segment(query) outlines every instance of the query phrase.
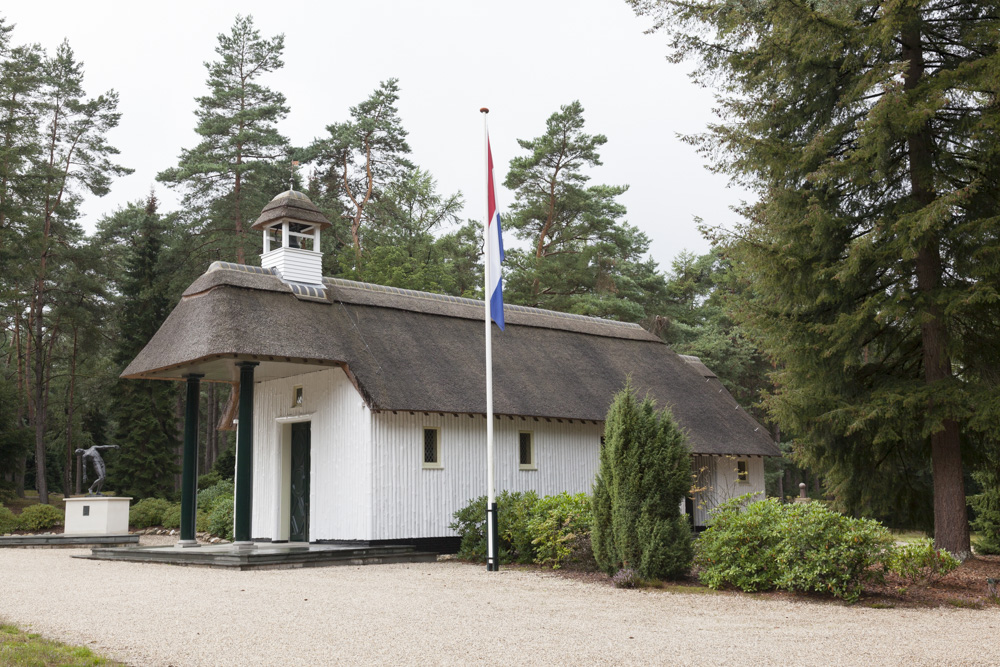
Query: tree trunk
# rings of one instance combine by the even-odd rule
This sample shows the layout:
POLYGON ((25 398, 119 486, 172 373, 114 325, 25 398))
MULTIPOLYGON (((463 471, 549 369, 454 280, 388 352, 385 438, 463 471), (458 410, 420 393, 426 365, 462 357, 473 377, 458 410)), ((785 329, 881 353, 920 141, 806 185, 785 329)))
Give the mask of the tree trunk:
POLYGON ((75 375, 78 347, 78 330, 74 327, 73 336, 73 347, 72 351, 67 404, 65 412, 66 418, 66 457, 64 469, 64 497, 68 497, 72 493, 74 458, 75 460, 73 441, 74 398, 75 386, 75 375))
MULTIPOLYGON (((967 517, 958 423, 947 417, 931 436, 931 449, 934 498, 935 546, 949 551, 962 560, 971 555, 970 535, 967 517)), ((915 268, 918 290, 924 304, 919 320, 921 324, 921 340, 925 382, 931 386, 944 384, 952 378, 951 364, 947 349, 948 335, 941 306, 937 302, 943 271, 940 255, 940 239, 931 232, 918 250, 915 268)), ((907 138, 911 197, 919 207, 926 208, 936 200, 933 172, 933 136, 930 124, 926 122, 907 138)), ((904 91, 911 92, 920 84, 924 70, 920 19, 915 14, 911 23, 901 32, 902 57, 908 64, 904 76, 904 91)), ((933 397, 928 404, 928 418, 934 419, 935 403, 933 397)))

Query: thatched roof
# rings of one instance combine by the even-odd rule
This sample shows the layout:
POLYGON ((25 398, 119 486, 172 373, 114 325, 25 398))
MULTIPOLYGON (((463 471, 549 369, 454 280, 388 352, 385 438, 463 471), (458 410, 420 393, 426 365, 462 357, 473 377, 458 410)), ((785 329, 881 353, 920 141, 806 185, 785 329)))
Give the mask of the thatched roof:
MULTIPOLYGON (((311 372, 318 366, 342 366, 372 410, 473 414, 486 413, 483 302, 326 278, 327 303, 300 299, 269 270, 217 262, 191 285, 156 335, 121 375, 131 378, 179 378, 190 372, 205 374, 207 380, 233 381, 233 360, 259 360, 258 379, 311 372)), ((703 365, 688 363, 653 335, 636 325, 515 306, 505 307, 506 331, 493 330, 494 410, 497 415, 572 420, 603 421, 612 398, 630 376, 640 395, 649 394, 661 405, 670 406, 678 422, 688 431, 693 452, 702 454, 779 455, 766 430, 740 407, 703 365)))
POLYGON ((326 229, 332 225, 319 209, 302 193, 290 190, 281 193, 274 197, 265 207, 258 218, 250 228, 260 230, 279 220, 286 219, 295 222, 317 225, 322 229, 326 229))

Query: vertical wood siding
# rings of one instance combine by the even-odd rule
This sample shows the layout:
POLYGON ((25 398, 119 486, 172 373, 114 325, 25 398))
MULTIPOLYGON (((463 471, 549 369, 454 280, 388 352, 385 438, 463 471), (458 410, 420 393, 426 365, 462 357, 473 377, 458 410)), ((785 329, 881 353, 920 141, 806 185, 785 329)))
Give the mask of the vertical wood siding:
MULTIPOLYGON (((373 539, 395 539, 455 535, 448 527, 454 513, 471 499, 487 493, 485 418, 481 416, 397 413, 379 413, 372 416, 373 494, 373 539), (423 469, 423 428, 438 428, 440 433, 441 469, 423 469)), ((571 493, 590 492, 598 466, 602 425, 504 418, 495 421, 496 492, 533 490, 543 496, 566 491, 571 493), (519 470, 518 434, 522 431, 533 432, 536 470, 519 470)))
POLYGON ((737 457, 697 455, 692 457, 692 467, 696 486, 700 488, 694 498, 694 525, 703 526, 707 524, 710 509, 727 500, 749 493, 755 493, 754 500, 764 499, 765 484, 764 475, 764 463, 762 457, 737 457), (747 460, 748 481, 739 483, 737 476, 737 460, 747 460))
POLYGON ((370 412, 342 370, 338 368, 258 383, 254 399, 254 450, 253 537, 281 539, 282 515, 285 511, 281 480, 282 424, 274 420, 281 417, 308 416, 311 426, 310 539, 371 539, 371 481, 370 412), (294 386, 303 386, 303 406, 292 407, 294 386))

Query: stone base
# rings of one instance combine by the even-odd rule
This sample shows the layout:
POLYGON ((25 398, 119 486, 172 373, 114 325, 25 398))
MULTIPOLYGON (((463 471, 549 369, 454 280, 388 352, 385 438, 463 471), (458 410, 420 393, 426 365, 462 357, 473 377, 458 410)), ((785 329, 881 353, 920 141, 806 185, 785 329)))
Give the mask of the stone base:
POLYGON ((78 496, 65 499, 65 512, 64 535, 113 535, 128 534, 130 497, 104 496, 78 496))

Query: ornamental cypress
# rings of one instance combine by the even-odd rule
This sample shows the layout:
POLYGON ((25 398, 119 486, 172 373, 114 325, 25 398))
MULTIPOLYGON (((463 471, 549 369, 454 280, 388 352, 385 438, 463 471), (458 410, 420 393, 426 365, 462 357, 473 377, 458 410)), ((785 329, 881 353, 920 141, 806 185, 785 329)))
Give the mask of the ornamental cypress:
POLYGON ((592 533, 593 551, 599 567, 612 574, 623 568, 632 568, 644 579, 674 579, 688 571, 692 558, 691 531, 686 517, 681 514, 680 505, 690 486, 690 455, 685 436, 666 407, 658 412, 653 401, 648 397, 639 402, 630 383, 625 388, 615 396, 605 421, 605 441, 601 448, 600 467, 594 489, 594 523, 592 533))

